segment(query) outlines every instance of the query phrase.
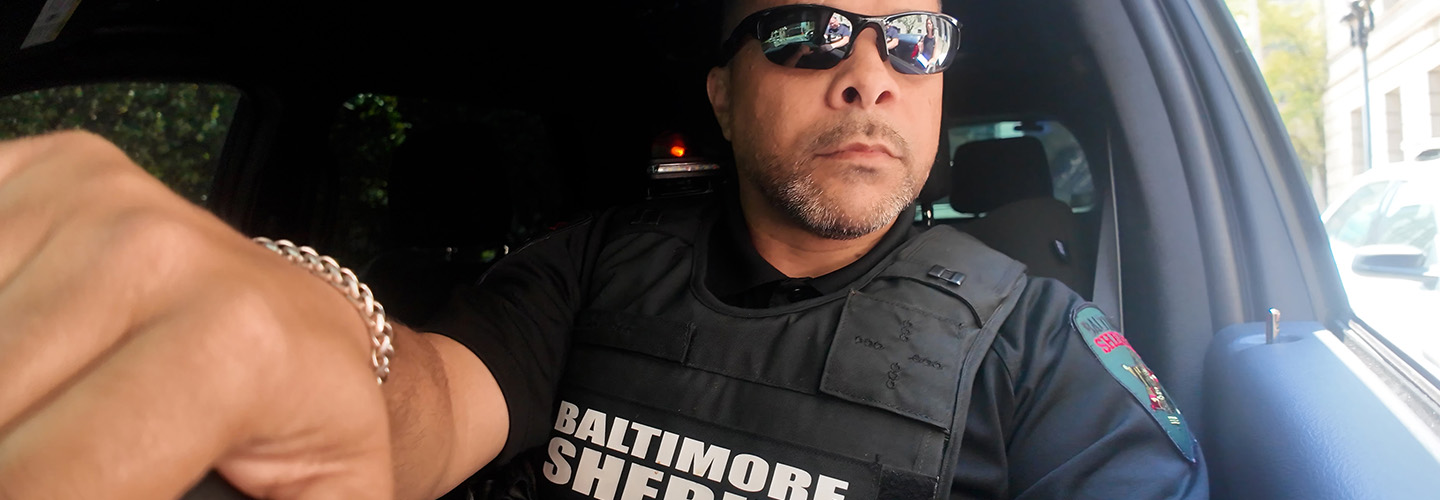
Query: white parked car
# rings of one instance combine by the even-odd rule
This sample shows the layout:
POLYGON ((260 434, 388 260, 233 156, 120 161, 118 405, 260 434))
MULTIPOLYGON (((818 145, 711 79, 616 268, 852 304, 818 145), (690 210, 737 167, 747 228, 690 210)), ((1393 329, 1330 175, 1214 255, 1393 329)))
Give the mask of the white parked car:
POLYGON ((1378 333, 1422 364, 1428 364, 1431 373, 1440 373, 1440 330, 1434 322, 1436 312, 1440 310, 1440 291, 1436 288, 1440 277, 1440 259, 1437 255, 1440 239, 1440 161, 1416 161, 1409 163, 1380 167, 1360 175, 1352 180, 1344 196, 1325 211, 1323 218, 1339 270, 1356 316, 1378 333))

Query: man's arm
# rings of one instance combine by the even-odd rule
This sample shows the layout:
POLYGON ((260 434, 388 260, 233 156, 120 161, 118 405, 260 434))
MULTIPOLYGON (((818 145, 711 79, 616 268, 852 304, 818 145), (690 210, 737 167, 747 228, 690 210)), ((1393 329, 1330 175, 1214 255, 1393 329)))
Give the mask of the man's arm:
POLYGON ((249 496, 260 498, 372 498, 437 496, 494 456, 507 435, 506 404, 483 362, 450 340, 399 328, 389 381, 378 388, 370 366, 370 339, 358 314, 335 288, 251 242, 208 213, 175 195, 103 139, 84 133, 65 133, 0 143, 0 363, 7 377, 0 385, 0 498, 104 497, 109 498, 176 498, 212 468, 249 496))
MULTIPOLYGON (((1133 381, 1143 392, 1145 385, 1122 366, 1136 366, 1127 358, 1113 374, 1076 325, 1076 311, 1089 306, 1056 280, 1031 279, 1015 311, 1006 321, 977 378, 954 487, 955 497, 1196 499, 1208 497, 1207 471, 1202 457, 1195 451, 1193 461, 1187 455, 1194 441, 1173 439, 1166 433, 1173 421, 1158 422, 1151 410, 1152 401, 1141 403, 1125 384, 1133 381)), ((1118 332, 1101 340, 1100 356, 1129 356, 1129 347, 1118 332)))
POLYGON ((392 361, 392 375, 383 387, 390 418, 390 432, 396 479, 396 499, 436 498, 451 490, 498 455, 505 442, 508 431, 508 411, 498 384, 487 367, 468 349, 450 338, 432 333, 418 333, 396 324, 396 359, 392 361))

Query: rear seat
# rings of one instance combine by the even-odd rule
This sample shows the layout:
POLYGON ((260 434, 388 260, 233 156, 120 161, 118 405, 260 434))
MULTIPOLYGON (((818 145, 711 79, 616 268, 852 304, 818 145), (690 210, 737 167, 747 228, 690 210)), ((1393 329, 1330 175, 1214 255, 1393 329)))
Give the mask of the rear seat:
POLYGON ((952 158, 950 205, 957 212, 979 214, 981 218, 957 221, 957 226, 990 246, 1026 264, 1031 275, 1053 278, 1084 294, 1091 290, 1094 266, 1078 252, 1079 221, 1068 204, 1055 199, 1050 168, 1043 144, 1036 138, 1027 136, 970 142, 957 147, 952 158))

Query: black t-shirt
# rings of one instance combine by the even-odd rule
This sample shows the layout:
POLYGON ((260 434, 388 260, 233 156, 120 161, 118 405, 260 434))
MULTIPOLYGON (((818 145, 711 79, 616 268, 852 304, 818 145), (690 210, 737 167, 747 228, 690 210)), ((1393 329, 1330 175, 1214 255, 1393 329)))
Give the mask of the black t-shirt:
POLYGON ((757 308, 777 307, 820 296, 840 290, 856 281, 898 246, 919 233, 910 223, 895 223, 873 249, 854 262, 840 269, 822 276, 810 278, 789 278, 762 258, 750 242, 750 234, 736 203, 731 203, 723 213, 723 223, 715 224, 709 239, 707 268, 715 270, 704 277, 707 288, 721 301, 738 307, 757 308))
MULTIPOLYGON (((1177 448, 1150 413, 1098 360, 1070 320, 1083 299, 1055 280, 1031 278, 1014 311, 1002 325, 977 374, 951 498, 1207 498, 1207 476, 1202 458, 1192 463, 1177 448)), ((546 441, 554 411, 556 387, 564 368, 574 317, 585 308, 589 277, 612 221, 601 215, 552 233, 502 260, 475 286, 461 292, 427 329, 450 336, 468 347, 485 362, 502 389, 510 414, 510 434, 499 460, 507 460, 546 441)), ((707 287, 721 300, 740 307, 765 308, 818 296, 844 287, 917 232, 903 217, 870 252, 849 266, 821 277, 792 279, 775 270, 754 250, 736 204, 730 203, 714 227, 708 252, 710 275, 703 277, 707 287)))

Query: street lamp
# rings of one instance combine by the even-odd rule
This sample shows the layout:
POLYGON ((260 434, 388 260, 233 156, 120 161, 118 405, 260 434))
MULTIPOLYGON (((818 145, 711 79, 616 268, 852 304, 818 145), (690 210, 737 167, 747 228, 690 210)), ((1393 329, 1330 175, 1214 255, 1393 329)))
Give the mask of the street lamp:
POLYGON ((1362 81, 1364 97, 1363 112, 1364 156, 1366 170, 1372 169, 1373 163, 1373 158, 1371 126, 1371 112, 1368 67, 1368 56, 1367 52, 1369 35, 1374 27, 1374 15, 1371 6, 1373 0, 1355 0, 1350 3, 1350 12, 1340 20, 1350 28, 1350 42, 1353 47, 1358 47, 1360 51, 1362 67, 1362 81))

